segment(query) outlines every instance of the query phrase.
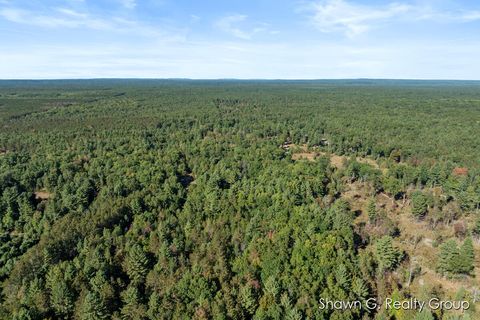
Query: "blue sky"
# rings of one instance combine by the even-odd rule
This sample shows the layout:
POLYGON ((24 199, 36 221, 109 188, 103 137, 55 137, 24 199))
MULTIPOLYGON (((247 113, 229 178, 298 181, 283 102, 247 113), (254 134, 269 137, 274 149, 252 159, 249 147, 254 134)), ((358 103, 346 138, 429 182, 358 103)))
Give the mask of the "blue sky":
POLYGON ((480 79, 480 1, 422 0, 383 1, 379 0, 147 0, 0 0, 0 78, 85 78, 108 77, 179 78, 243 78, 294 79, 361 78, 455 79, 480 79))

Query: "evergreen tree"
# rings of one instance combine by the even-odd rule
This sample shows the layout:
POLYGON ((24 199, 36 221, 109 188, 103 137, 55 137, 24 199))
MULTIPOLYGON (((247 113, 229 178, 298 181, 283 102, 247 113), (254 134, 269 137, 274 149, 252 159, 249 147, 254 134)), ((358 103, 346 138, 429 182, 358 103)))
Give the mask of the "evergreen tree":
POLYGON ((302 315, 296 308, 292 308, 287 311, 285 315, 285 320, 300 320, 302 319, 302 315))
POLYGON ((419 312, 417 313, 415 317, 415 320, 433 320, 435 319, 432 314, 430 310, 426 309, 419 312))
POLYGON ((473 210, 478 208, 480 202, 478 193, 473 185, 468 185, 465 190, 460 190, 457 195, 458 201, 462 210, 467 211, 473 211, 473 210))
POLYGON ((416 192, 413 192, 411 197, 412 201, 412 215, 418 219, 422 218, 427 212, 428 205, 427 202, 427 198, 423 193, 419 191, 414 191, 416 192))
POLYGON ((43 291, 44 286, 42 282, 39 278, 34 278, 29 284, 24 301, 23 300, 21 304, 29 306, 30 311, 35 310, 35 313, 39 314, 47 312, 49 307, 48 302, 48 297, 47 292, 43 291))
POLYGON ((292 308, 292 304, 287 292, 285 292, 281 295, 280 299, 280 303, 282 307, 286 310, 290 310, 292 308))
POLYGON ((459 256, 458 249, 456 242, 452 238, 442 244, 439 248, 440 252, 437 264, 437 271, 442 274, 447 275, 451 273, 456 273, 459 269, 457 265, 459 256))
POLYGON ((100 297, 97 293, 93 292, 88 292, 85 297, 81 313, 81 320, 100 320, 109 319, 109 314, 107 309, 100 297))
POLYGON ((460 268, 459 273, 471 274, 474 269, 475 255, 472 240, 469 236, 464 242, 460 248, 459 256, 459 260, 460 268))
POLYGON ((127 261, 126 260, 127 266, 127 271, 129 276, 131 280, 134 284, 139 284, 143 282, 148 271, 148 267, 149 263, 148 258, 146 254, 141 246, 135 243, 128 252, 127 261))
POLYGON ((23 306, 19 309, 19 311, 14 314, 12 319, 15 320, 33 320, 39 318, 39 317, 35 315, 35 313, 31 310, 23 306))
POLYGON ((162 319, 162 311, 161 299, 158 293, 157 292, 153 292, 150 296, 148 303, 148 307, 147 314, 150 320, 157 320, 162 319))
POLYGON ((390 193, 392 197, 397 198, 403 191, 403 187, 400 181, 394 177, 390 176, 383 178, 383 185, 385 189, 386 192, 390 193))
POLYGON ((252 291, 252 290, 251 286, 247 285, 243 287, 242 288, 240 292, 241 302, 241 303, 243 307, 247 312, 248 314, 252 315, 254 314, 257 307, 257 302, 252 291))
POLYGON ((123 306, 121 310, 122 319, 129 320, 138 320, 145 319, 147 311, 145 306, 140 302, 140 294, 138 290, 135 286, 130 286, 121 294, 122 296, 123 306))
POLYGON ((350 284, 350 277, 348 271, 345 266, 344 264, 341 264, 336 268, 335 273, 336 285, 337 285, 342 288, 347 289, 350 284))
POLYGON ((74 308, 74 296, 66 282, 62 273, 62 270, 57 266, 53 267, 47 275, 46 284, 50 291, 50 303, 53 308, 58 316, 68 319, 74 308))
POLYGON ((359 300, 364 300, 368 297, 369 293, 368 287, 366 285, 364 281, 360 278, 356 278, 352 283, 352 291, 359 300))
POLYGON ((270 296, 276 297, 279 291, 278 284, 274 276, 269 276, 264 285, 264 289, 265 293, 272 295, 270 296))
POLYGON ((131 201, 130 206, 133 214, 136 215, 141 213, 143 209, 143 204, 141 198, 136 197, 131 201))
POLYGON ((370 223, 376 223, 377 219, 377 215, 376 202, 374 198, 373 198, 368 202, 367 209, 367 213, 370 223))
MULTIPOLYGON (((0 82, 0 223, 0 319, 242 319, 357 319, 416 318, 409 312, 319 310, 318 296, 344 300, 391 296, 398 301, 414 293, 400 283, 403 277, 383 272, 396 269, 402 256, 393 239, 380 237, 395 234, 397 200, 413 187, 439 186, 432 191, 435 201, 419 190, 413 194, 411 218, 422 217, 432 208, 439 214, 431 217, 447 224, 458 219, 463 210, 471 214, 478 208, 480 191, 478 139, 471 138, 472 130, 445 130, 445 121, 472 122, 480 111, 470 106, 478 97, 478 88, 454 86, 446 90, 435 88, 405 91, 389 84, 387 96, 383 86, 334 86, 315 83, 304 85, 270 84, 214 85, 192 84, 145 86, 141 83, 117 87, 104 81, 101 86, 84 83, 76 90, 44 84, 33 90, 0 82), (366 194, 371 195, 363 207, 371 226, 357 223, 354 212, 366 194), (375 207, 376 194, 396 197, 383 208, 375 207), (344 116, 346 108, 358 115, 357 122, 344 116), (390 112, 390 97, 394 97, 399 107, 390 112), (406 123, 408 130, 398 130, 398 123, 406 123), (454 140, 463 142, 454 148, 449 145, 454 140), (454 103, 460 112, 452 112, 450 104, 454 103), (382 122, 382 134, 378 134, 378 122, 382 122), (424 147, 433 141, 438 148, 424 147), (297 161, 301 155, 312 161, 297 161), (318 160, 317 154, 330 151, 318 160), (413 134, 425 139, 409 139, 413 134), (328 90, 310 90, 318 86, 328 90)), ((472 274, 475 256, 470 238, 460 246, 446 244, 439 249, 438 267, 445 274, 472 274)), ((401 239, 409 238, 408 221, 401 221, 401 239)), ((480 239, 480 218, 472 233, 480 239)), ((448 230, 439 230, 438 238, 448 236, 448 230)), ((432 320, 427 311, 417 318, 432 320)), ((422 261, 429 257, 422 251, 417 253, 422 261)), ((478 319, 477 311, 470 309, 472 319, 478 319)), ((434 295, 444 300, 448 295, 440 292, 434 295)), ((413 279, 415 263, 407 274, 413 279)), ((463 294, 453 300, 468 299, 463 294)))
POLYGON ((400 260, 400 253, 398 249, 393 246, 393 239, 389 236, 385 236, 376 241, 376 256, 378 261, 379 267, 381 271, 390 270, 394 269, 400 260))
POLYGON ((70 290, 65 281, 59 281, 54 284, 51 288, 50 295, 50 302, 56 313, 58 315, 65 318, 65 319, 69 319, 70 316, 73 311, 74 307, 74 297, 70 290))
POLYGON ((475 221, 475 224, 473 228, 472 232, 475 237, 480 238, 480 215, 478 215, 475 221))

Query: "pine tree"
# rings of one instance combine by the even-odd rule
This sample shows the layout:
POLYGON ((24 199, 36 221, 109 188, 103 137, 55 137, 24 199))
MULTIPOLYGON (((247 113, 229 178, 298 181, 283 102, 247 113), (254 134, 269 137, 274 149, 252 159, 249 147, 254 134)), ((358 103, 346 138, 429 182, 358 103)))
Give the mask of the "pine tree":
POLYGON ((15 219, 14 218, 15 214, 10 206, 9 205, 4 213, 3 212, 2 222, 0 225, 0 227, 2 231, 11 230, 13 227, 15 223, 15 219))
POLYGON ((377 241, 376 246, 376 254, 379 265, 380 270, 384 271, 387 270, 392 270, 398 263, 400 259, 400 253, 398 249, 393 246, 393 242, 391 236, 385 236, 377 241))
POLYGON ((475 224, 472 231, 474 236, 478 238, 480 237, 480 216, 478 216, 475 221, 475 224))
POLYGON ((417 191, 413 192, 411 197, 412 199, 412 214, 418 219, 422 218, 427 212, 428 205, 427 204, 427 199, 425 195, 421 192, 420 191, 417 191))
POLYGON ((460 191, 459 191, 457 196, 461 209, 467 211, 471 211, 477 208, 478 208, 479 202, 479 197, 477 191, 476 191, 474 186, 470 185, 465 189, 460 191))
POLYGON ((34 310, 38 313, 48 312, 46 311, 49 309, 47 293, 44 290, 44 283, 38 278, 34 278, 29 284, 26 294, 25 298, 22 302, 23 305, 29 306, 30 310, 34 310))
POLYGON ((136 197, 131 201, 130 206, 131 209, 133 214, 136 215, 141 213, 143 209, 143 204, 141 198, 136 197))
POLYGON ((279 290, 277 282, 273 276, 270 276, 266 281, 264 287, 264 291, 268 294, 273 295, 271 296, 276 297, 278 293, 279 290))
POLYGON ((128 253, 127 260, 127 271, 129 276, 131 280, 134 284, 139 284, 143 282, 148 271, 148 266, 149 262, 146 254, 141 246, 135 243, 130 249, 128 253))
POLYGON ((286 312, 285 319, 288 320, 300 320, 302 319, 302 315, 296 308, 292 308, 286 312))
POLYGON ((106 307, 104 303, 98 294, 94 292, 88 292, 83 303, 83 306, 81 314, 81 320, 99 320, 108 319, 109 315, 106 307))
POLYGON ((344 264, 341 264, 336 268, 335 273, 335 278, 338 286, 344 288, 344 289, 348 289, 348 285, 350 284, 350 277, 348 271, 345 266, 344 264))
POLYGON ((460 249, 459 256, 460 269, 459 271, 460 273, 471 274, 474 269, 475 256, 474 249, 472 241, 470 237, 466 239, 465 240, 460 249))
POLYGON ((124 304, 121 310, 122 319, 129 320, 136 320, 145 319, 147 310, 145 306, 140 303, 140 294, 138 290, 135 286, 129 286, 122 294, 122 300, 124 304))
POLYGON ((52 260, 53 260, 51 252, 46 248, 45 247, 42 251, 43 257, 43 266, 42 266, 46 271, 48 268, 48 266, 52 265, 52 260))
POLYGON ((446 275, 451 273, 455 273, 458 271, 457 264, 459 254, 456 242, 452 238, 442 244, 439 248, 440 252, 438 261, 437 266, 437 271, 442 274, 446 275))
POLYGON ((157 320, 162 319, 162 315, 161 312, 162 310, 161 299, 158 293, 154 291, 150 296, 148 304, 147 316, 148 314, 149 319, 153 320, 157 320))
POLYGON ((417 313, 415 317, 415 320, 433 320, 435 319, 432 314, 430 310, 426 309, 421 312, 417 313))
POLYGON ((65 280, 61 270, 58 266, 54 266, 48 273, 46 279, 46 285, 50 291, 50 303, 53 308, 58 316, 65 318, 69 318, 69 315, 73 312, 74 306, 74 297, 65 280))
POLYGON ((287 292, 285 292, 281 295, 280 299, 280 303, 282 307, 286 310, 290 310, 292 308, 292 304, 287 292))
POLYGON ((376 223, 377 217, 376 203, 374 198, 373 198, 368 202, 367 209, 367 213, 370 223, 376 223))
POLYGON ((403 190, 402 186, 399 180, 394 177, 390 176, 383 179, 383 184, 386 192, 390 193, 395 199, 403 190))
POLYGON ((254 314, 257 307, 257 302, 252 291, 252 288, 248 285, 241 288, 240 294, 242 307, 248 312, 248 314, 252 315, 254 314))
POLYGON ((31 320, 39 318, 39 317, 35 315, 35 313, 31 310, 27 308, 22 306, 19 310, 19 311, 14 314, 12 319, 15 320, 31 320))
POLYGON ((73 312, 74 306, 74 299, 72 294, 70 290, 65 281, 59 281, 52 286, 50 293, 50 300, 53 307, 57 315, 64 317, 66 319, 68 319, 70 314, 73 312))
POLYGON ((363 300, 365 300, 368 296, 369 295, 368 288, 365 284, 365 282, 360 278, 356 278, 352 283, 352 291, 358 299, 363 300))

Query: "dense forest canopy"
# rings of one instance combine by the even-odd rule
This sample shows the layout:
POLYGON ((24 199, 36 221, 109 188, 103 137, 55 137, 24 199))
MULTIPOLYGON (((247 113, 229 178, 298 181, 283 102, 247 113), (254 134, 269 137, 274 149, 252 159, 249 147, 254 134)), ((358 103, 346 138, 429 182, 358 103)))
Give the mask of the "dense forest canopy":
POLYGON ((0 81, 0 319, 479 319, 475 309, 480 228, 480 82, 368 80, 332 81, 250 81, 124 80, 0 81), (319 299, 356 300, 431 296, 471 300, 473 307, 463 313, 452 311, 331 310, 319 308, 319 299))

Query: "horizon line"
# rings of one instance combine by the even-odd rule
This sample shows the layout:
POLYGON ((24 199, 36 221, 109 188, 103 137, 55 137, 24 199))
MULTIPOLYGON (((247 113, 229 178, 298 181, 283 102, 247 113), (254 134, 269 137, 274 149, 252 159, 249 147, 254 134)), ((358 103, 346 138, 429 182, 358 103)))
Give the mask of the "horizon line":
POLYGON ((74 81, 109 80, 146 80, 189 81, 450 81, 473 82, 480 82, 480 79, 436 78, 233 78, 199 78, 177 77, 168 78, 146 77, 103 77, 81 78, 67 78, 0 78, 0 81, 74 81))

